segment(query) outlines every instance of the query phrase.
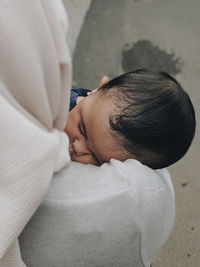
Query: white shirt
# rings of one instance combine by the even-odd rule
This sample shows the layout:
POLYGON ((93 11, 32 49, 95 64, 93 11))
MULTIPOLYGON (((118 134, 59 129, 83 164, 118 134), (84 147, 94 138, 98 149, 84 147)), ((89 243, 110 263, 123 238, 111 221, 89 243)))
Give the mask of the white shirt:
POLYGON ((154 171, 135 160, 130 159, 123 162, 112 159, 110 164, 104 164, 100 167, 72 162, 60 172, 55 175, 46 199, 27 226, 21 236, 20 241, 23 257, 28 266, 47 267, 51 266, 60 267, 91 267, 120 267, 124 266, 129 267, 149 267, 152 262, 156 252, 160 249, 171 233, 175 216, 174 192, 169 173, 166 169, 154 171))

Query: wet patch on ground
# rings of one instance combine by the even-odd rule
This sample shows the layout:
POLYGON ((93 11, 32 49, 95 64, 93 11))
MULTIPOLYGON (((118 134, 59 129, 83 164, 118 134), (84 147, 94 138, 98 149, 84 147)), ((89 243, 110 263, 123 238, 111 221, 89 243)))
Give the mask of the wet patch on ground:
POLYGON ((183 187, 186 187, 188 184, 188 182, 183 182, 185 183, 181 183, 182 188, 183 187))
POLYGON ((155 70, 164 71, 169 73, 175 75, 181 72, 182 67, 182 63, 180 58, 176 56, 172 51, 172 53, 168 53, 164 50, 155 45, 154 45, 148 40, 140 40, 135 43, 130 45, 130 44, 125 45, 123 50, 122 53, 122 66, 125 72, 133 71, 134 70, 144 68, 155 70))

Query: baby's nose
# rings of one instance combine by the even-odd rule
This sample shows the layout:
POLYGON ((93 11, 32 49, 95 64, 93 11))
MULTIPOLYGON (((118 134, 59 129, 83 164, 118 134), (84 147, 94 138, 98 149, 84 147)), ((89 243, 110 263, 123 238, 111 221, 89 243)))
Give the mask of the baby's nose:
POLYGON ((75 139, 73 143, 73 147, 75 152, 77 156, 90 155, 91 153, 87 147, 87 146, 84 141, 76 139, 75 139))

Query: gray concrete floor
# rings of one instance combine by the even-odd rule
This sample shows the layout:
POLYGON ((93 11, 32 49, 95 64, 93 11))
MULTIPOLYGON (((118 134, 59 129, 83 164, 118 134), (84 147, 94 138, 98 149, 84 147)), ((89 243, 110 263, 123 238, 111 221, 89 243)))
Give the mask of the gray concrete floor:
POLYGON ((71 47, 73 54, 74 84, 91 89, 95 87, 102 76, 106 73, 111 78, 126 71, 133 70, 138 68, 145 67, 167 71, 173 75, 182 85, 189 94, 196 110, 197 127, 196 136, 189 152, 180 162, 169 168, 172 175, 176 194, 177 214, 175 227, 171 237, 155 258, 153 267, 200 267, 200 166, 199 162, 200 154, 200 144, 199 140, 200 134, 198 123, 200 114, 200 95, 199 91, 200 71, 200 0, 176 0, 172 1, 158 0, 94 0, 90 1, 72 0, 64 0, 69 16, 71 29, 70 34, 72 42, 71 47))

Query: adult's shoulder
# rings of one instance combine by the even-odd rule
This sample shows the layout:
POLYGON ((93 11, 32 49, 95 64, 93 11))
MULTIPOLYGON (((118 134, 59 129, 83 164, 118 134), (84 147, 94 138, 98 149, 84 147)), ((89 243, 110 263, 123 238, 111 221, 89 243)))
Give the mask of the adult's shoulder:
POLYGON ((21 248, 23 257, 30 266, 48 266, 53 261, 57 267, 61 261, 65 266, 110 266, 149 266, 153 259, 154 254, 163 244, 169 235, 173 224, 174 217, 170 216, 173 212, 174 206, 173 201, 171 202, 171 191, 165 179, 169 179, 168 172, 164 170, 154 171, 134 160, 129 160, 122 162, 113 159, 108 163, 104 164, 100 167, 72 162, 66 167, 55 175, 52 182, 46 199, 25 229, 20 239, 21 248), (56 255, 54 241, 57 240, 56 251, 56 255))
POLYGON ((141 253, 144 263, 148 263, 149 259, 159 250, 168 238, 172 231, 175 219, 175 198, 173 185, 171 180, 171 176, 167 168, 154 170, 133 159, 130 159, 122 163, 113 161, 113 165, 117 171, 127 182, 132 193, 137 201, 138 205, 137 205, 139 214, 138 217, 141 233, 141 253))

